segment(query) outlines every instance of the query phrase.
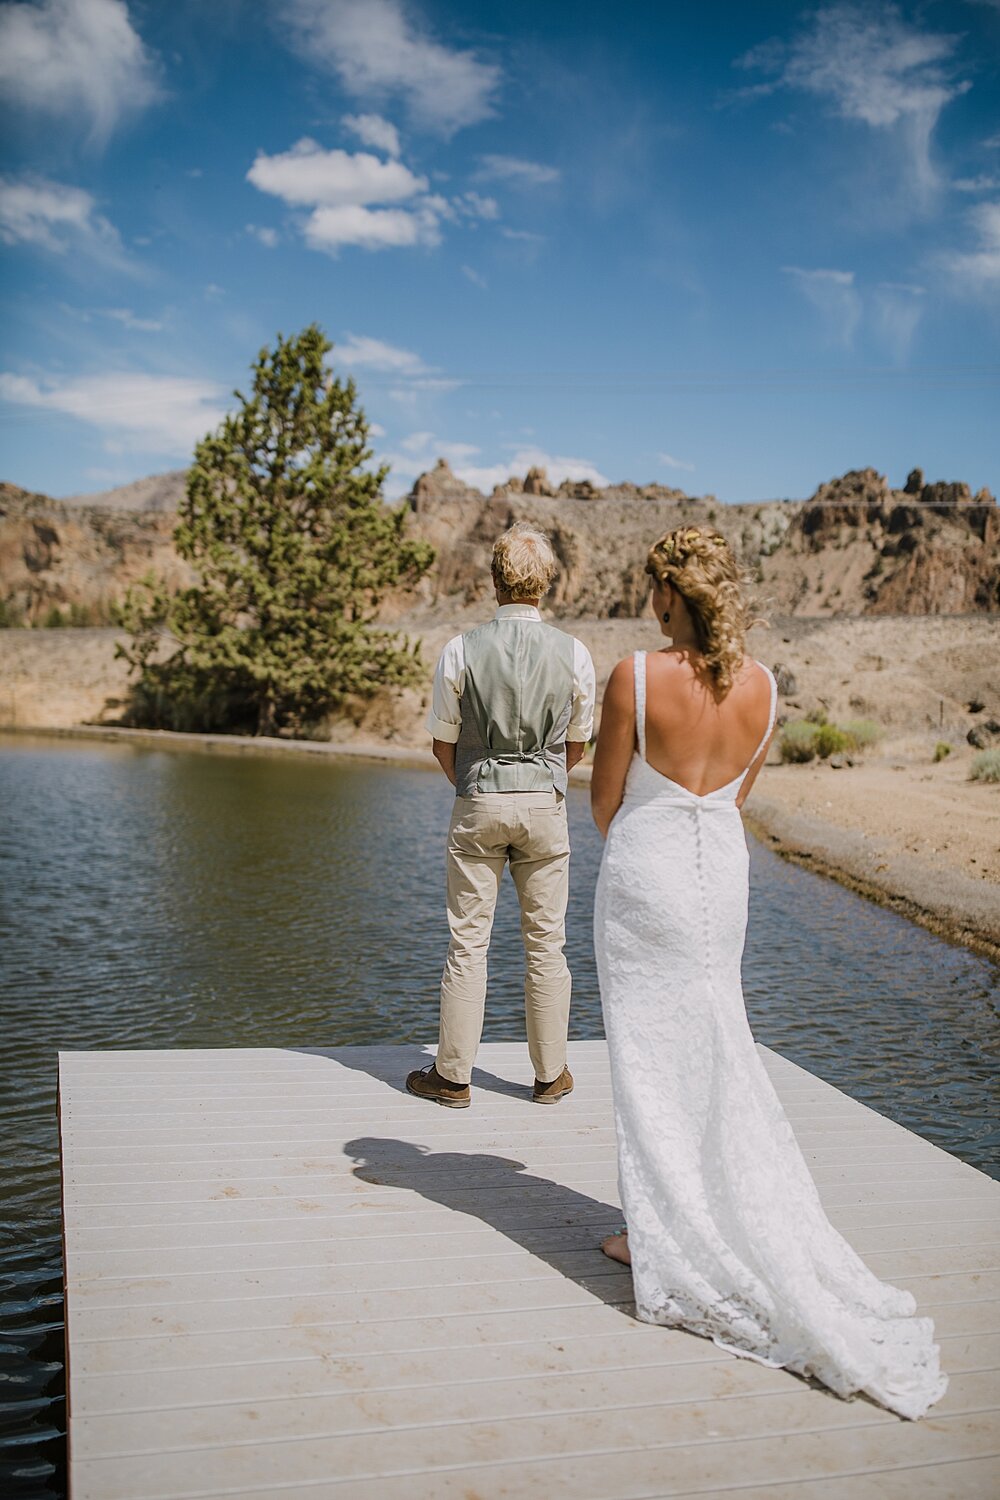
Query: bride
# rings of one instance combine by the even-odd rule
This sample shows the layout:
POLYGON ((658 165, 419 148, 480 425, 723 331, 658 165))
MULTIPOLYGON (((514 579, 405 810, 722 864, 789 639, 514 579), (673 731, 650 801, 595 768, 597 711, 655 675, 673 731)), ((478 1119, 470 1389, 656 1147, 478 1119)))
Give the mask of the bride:
POLYGON ((734 556, 722 536, 710 529, 687 527, 662 536, 649 551, 653 608, 671 645, 619 662, 608 682, 593 773, 592 813, 606 840, 596 894, 595 945, 611 1065, 622 1201, 628 1228, 603 1243, 606 1254, 631 1265, 639 1318, 704 1334, 730 1352, 817 1378, 841 1397, 861 1391, 904 1417, 919 1418, 946 1390, 930 1319, 914 1318, 914 1297, 878 1279, 829 1223, 796 1140, 755 1047, 745 1012, 740 969, 747 917, 748 853, 739 811, 764 760, 775 722, 776 685, 768 669, 743 654, 749 617, 734 556))

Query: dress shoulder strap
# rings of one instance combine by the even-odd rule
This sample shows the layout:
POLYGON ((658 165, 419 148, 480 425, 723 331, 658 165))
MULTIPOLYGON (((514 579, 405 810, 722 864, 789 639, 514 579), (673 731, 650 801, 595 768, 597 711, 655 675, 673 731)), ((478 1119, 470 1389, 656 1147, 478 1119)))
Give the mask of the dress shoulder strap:
POLYGON ((769 739, 775 723, 777 704, 777 689, 776 680, 772 672, 761 662, 757 661, 756 664, 761 667, 767 676, 770 688, 770 703, 767 727, 748 765, 744 777, 753 768, 764 749, 769 739))
POLYGON ((633 655, 635 702, 636 734, 639 756, 645 762, 646 755, 646 651, 636 651, 633 655))

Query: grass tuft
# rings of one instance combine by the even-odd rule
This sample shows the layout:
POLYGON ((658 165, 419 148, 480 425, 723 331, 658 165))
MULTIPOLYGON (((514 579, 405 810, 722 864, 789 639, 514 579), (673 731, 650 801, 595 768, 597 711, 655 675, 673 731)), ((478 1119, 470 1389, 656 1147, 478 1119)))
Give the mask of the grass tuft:
POLYGON ((1000 783, 1000 748, 993 748, 980 753, 974 758, 970 771, 970 779, 991 783, 1000 783))

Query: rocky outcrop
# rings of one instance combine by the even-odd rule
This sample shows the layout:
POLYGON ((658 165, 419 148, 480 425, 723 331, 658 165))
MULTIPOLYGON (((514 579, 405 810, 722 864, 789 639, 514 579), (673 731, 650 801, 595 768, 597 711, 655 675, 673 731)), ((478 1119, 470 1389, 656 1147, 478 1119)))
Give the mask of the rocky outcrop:
POLYGON ((554 496, 556 492, 549 483, 547 473, 544 467, 531 467, 526 474, 523 486, 524 493, 530 495, 554 496))
POLYGON ((818 488, 793 519, 780 549, 760 569, 766 591, 798 614, 954 614, 1000 611, 1000 512, 992 495, 984 489, 973 495, 966 483, 926 482, 920 469, 911 470, 903 490, 894 490, 874 468, 850 472, 818 488))
MULTIPOLYGON (((644 569, 648 546, 659 534, 685 523, 721 526, 757 583, 760 606, 769 615, 813 617, 868 614, 1000 613, 1000 513, 991 494, 957 483, 928 483, 917 468, 897 491, 874 469, 855 470, 820 486, 809 500, 723 506, 711 495, 696 497, 666 486, 619 483, 601 489, 584 480, 553 484, 539 467, 496 486, 490 498, 460 479, 444 458, 417 479, 408 498, 412 530, 435 547, 438 561, 417 592, 424 605, 478 601, 489 596, 489 552, 497 534, 518 519, 541 526, 551 535, 560 566, 549 602, 557 614, 612 618, 634 616, 647 608, 648 584, 644 569)), ((0 603, 7 617, 40 624, 56 610, 90 624, 107 620, 109 603, 150 568, 176 586, 190 576, 171 546, 174 510, 134 510, 125 504, 178 502, 183 493, 184 471, 176 471, 105 494, 103 507, 55 500, 0 485, 0 603)), ((402 596, 385 604, 386 617, 397 615, 413 601, 402 596)))
POLYGON ((40 624, 62 620, 95 625, 108 622, 111 604, 150 570, 164 576, 171 588, 181 587, 190 580, 190 571, 173 550, 172 534, 177 519, 172 512, 139 512, 74 505, 0 483, 0 603, 7 621, 40 624))
POLYGON ((438 459, 434 469, 419 476, 410 492, 409 503, 412 510, 419 516, 441 501, 483 501, 481 493, 466 484, 455 476, 447 460, 443 457, 438 459))
POLYGON ((600 491, 587 481, 566 481, 554 490, 544 470, 532 469, 523 481, 514 476, 486 497, 457 480, 443 460, 417 480, 409 497, 416 532, 435 547, 438 561, 419 589, 428 604, 455 595, 467 604, 488 597, 490 551, 497 534, 518 520, 541 526, 551 537, 560 567, 547 603, 554 612, 565 616, 585 614, 601 618, 636 616, 647 607, 649 588, 645 565, 648 548, 657 535, 683 524, 713 524, 724 514, 735 545, 753 566, 760 555, 779 543, 796 507, 783 501, 746 507, 722 507, 712 496, 693 497, 680 490, 659 486, 616 485, 600 491))

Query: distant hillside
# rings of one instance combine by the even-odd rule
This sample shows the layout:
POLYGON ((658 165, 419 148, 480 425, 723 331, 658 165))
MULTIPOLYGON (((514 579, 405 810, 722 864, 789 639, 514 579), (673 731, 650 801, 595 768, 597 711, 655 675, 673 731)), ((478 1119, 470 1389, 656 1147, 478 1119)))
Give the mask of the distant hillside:
POLYGON ((62 503, 69 505, 134 511, 175 512, 184 493, 187 471, 180 469, 141 479, 109 490, 66 497, 62 503))
MULTIPOLYGON (((648 546, 658 534, 682 524, 714 524, 726 533, 757 581, 762 607, 777 616, 1000 613, 1000 512, 991 493, 972 495, 964 483, 927 483, 918 469, 898 491, 873 469, 854 471, 820 486, 809 500, 730 505, 661 486, 621 484, 600 491, 585 482, 552 487, 541 469, 497 487, 489 498, 461 482, 442 460, 417 480, 408 499, 413 532, 434 544, 438 560, 416 594, 388 606, 390 617, 419 601, 444 616, 489 595, 488 558, 494 536, 516 520, 530 520, 550 532, 561 566, 549 603, 557 616, 631 617, 644 610, 648 589, 643 567, 648 546)), ((95 495, 60 501, 0 484, 0 602, 6 618, 41 624, 56 611, 91 624, 106 621, 109 603, 151 568, 178 587, 190 572, 173 551, 171 538, 186 472, 175 471, 95 495)))
POLYGON ((111 603, 148 571, 164 576, 172 588, 190 581, 190 571, 174 551, 172 536, 176 521, 175 512, 143 512, 76 505, 27 492, 9 484, 0 484, 0 607, 9 623, 45 623, 58 614, 85 624, 106 624, 111 603))

